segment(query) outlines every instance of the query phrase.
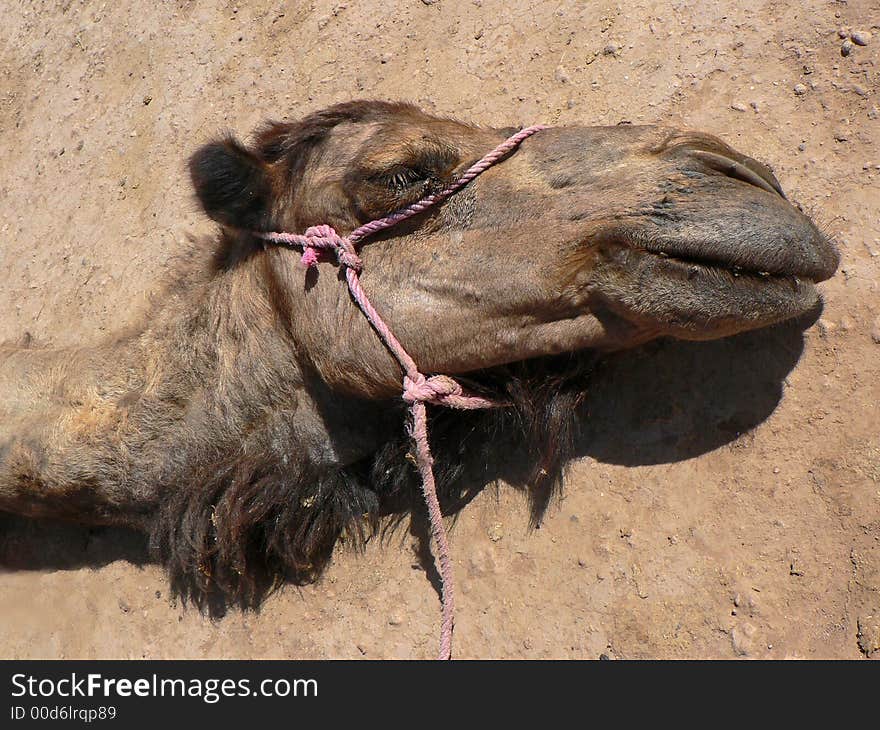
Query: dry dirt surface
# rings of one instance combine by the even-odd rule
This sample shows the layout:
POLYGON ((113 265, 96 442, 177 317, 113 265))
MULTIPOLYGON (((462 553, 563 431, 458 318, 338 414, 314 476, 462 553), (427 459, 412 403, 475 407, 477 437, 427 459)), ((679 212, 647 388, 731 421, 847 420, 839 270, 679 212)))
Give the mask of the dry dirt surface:
MULTIPOLYGON (((267 116, 293 118, 337 101, 363 97, 407 99, 433 111, 488 124, 662 122, 710 131, 772 166, 787 192, 835 236, 842 252, 841 271, 824 286, 826 309, 809 329, 789 326, 707 344, 662 342, 608 359, 593 379, 589 422, 562 499, 551 507, 540 530, 529 530, 525 500, 506 486, 485 490, 460 513, 451 535, 458 583, 457 657, 566 658, 855 658, 880 655, 880 116, 880 7, 875 0, 776 2, 563 2, 400 0, 381 2, 31 2, 4 0, 0 13, 0 340, 16 340, 26 333, 55 346, 91 342, 135 318, 185 235, 210 231, 188 188, 183 162, 196 146, 227 127, 246 134, 267 116)), ((162 571, 147 561, 143 538, 125 531, 33 522, 0 515, 0 657, 238 657, 431 657, 436 650, 439 599, 405 532, 360 554, 340 551, 320 584, 273 595, 261 612, 210 620, 172 600, 162 571)))

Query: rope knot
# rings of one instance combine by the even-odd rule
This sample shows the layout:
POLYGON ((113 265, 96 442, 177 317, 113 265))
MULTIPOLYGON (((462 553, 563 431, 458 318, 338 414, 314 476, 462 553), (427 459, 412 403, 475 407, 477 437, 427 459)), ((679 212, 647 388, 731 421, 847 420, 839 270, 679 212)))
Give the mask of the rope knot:
POLYGON ((337 260, 341 266, 353 269, 356 273, 360 273, 363 267, 361 259, 353 249, 352 244, 347 239, 343 239, 346 247, 341 246, 336 249, 337 260))
POLYGON ((312 226, 305 231, 304 235, 307 239, 311 239, 310 245, 316 245, 320 248, 335 248, 341 245, 341 238, 331 226, 324 224, 312 226))
POLYGON ((362 263, 360 258, 357 254, 352 243, 348 238, 342 237, 329 225, 323 224, 309 227, 302 236, 305 240, 301 261, 307 268, 316 265, 320 259, 321 252, 331 250, 335 252, 337 260, 341 266, 351 268, 358 272, 362 270, 362 263))
POLYGON ((453 379, 443 375, 439 375, 428 378, 421 373, 417 373, 413 378, 408 375, 404 377, 403 399, 409 403, 422 402, 442 405, 449 396, 461 396, 463 392, 461 386, 453 379))

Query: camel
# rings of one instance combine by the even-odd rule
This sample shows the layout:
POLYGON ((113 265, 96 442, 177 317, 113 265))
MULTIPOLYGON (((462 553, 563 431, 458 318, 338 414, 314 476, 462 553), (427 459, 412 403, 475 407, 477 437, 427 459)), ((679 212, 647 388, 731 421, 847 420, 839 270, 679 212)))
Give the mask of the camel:
MULTIPOLYGON (((174 264, 168 285, 136 325, 96 345, 61 349, 6 345, 0 348, 0 510, 36 518, 50 517, 97 525, 124 525, 147 533, 154 558, 166 566, 177 592, 202 607, 231 604, 255 608, 275 586, 318 578, 339 541, 357 545, 418 503, 418 482, 405 432, 399 366, 359 312, 331 261, 305 270, 296 251, 266 243, 260 232, 299 231, 326 223, 342 234, 438 190, 515 130, 481 127, 427 114, 403 102, 359 101, 339 104, 296 121, 266 123, 247 146, 230 135, 206 144, 191 157, 189 168, 197 200, 219 229, 214 237, 192 240, 174 264)), ((363 288, 424 373, 451 374, 471 390, 508 406, 479 412, 430 411, 438 486, 445 513, 455 512, 481 484, 480 462, 494 449, 519 449, 528 455, 536 516, 560 482, 575 412, 585 396, 584 378, 596 356, 662 338, 712 340, 796 317, 818 305, 818 283, 831 277, 840 261, 834 245, 785 195, 770 169, 710 135, 658 126, 556 127, 543 130, 439 206, 367 240, 360 250, 363 288)))

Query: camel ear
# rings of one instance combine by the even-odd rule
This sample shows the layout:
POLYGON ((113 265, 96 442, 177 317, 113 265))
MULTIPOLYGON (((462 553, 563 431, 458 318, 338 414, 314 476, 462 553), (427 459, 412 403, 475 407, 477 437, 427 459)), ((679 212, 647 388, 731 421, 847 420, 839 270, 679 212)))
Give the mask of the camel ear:
POLYGON ((208 216, 221 224, 239 229, 264 230, 268 225, 271 213, 272 193, 271 184, 265 163, 232 136, 222 140, 208 144, 199 149, 189 160, 190 175, 197 197, 208 216))

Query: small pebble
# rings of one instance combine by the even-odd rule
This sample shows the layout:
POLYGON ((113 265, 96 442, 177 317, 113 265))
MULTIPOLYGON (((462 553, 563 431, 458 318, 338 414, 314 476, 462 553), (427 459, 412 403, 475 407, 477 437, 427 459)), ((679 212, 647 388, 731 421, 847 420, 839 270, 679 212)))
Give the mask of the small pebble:
POLYGON ((840 52, 842 56, 846 57, 850 55, 853 49, 853 43, 848 39, 843 42, 841 46, 840 52))
POLYGON ((880 315, 875 319, 871 333, 871 337, 874 343, 880 344, 880 315))
POLYGON ((871 39, 871 33, 867 31, 854 31, 851 35, 851 39, 854 44, 861 46, 867 46, 871 39))
POLYGON ((616 56, 621 48, 615 43, 609 43, 604 47, 603 52, 604 55, 616 56))
POLYGON ((795 95, 801 96, 807 93, 807 87, 801 83, 797 83, 793 88, 795 95))
POLYGON ((747 111, 747 107, 743 104, 736 102, 738 103, 735 103, 731 104, 731 109, 735 111, 742 112, 743 112, 747 111))
POLYGON ((798 145, 798 150, 802 152, 806 150, 807 147, 806 143, 802 142, 798 145))
POLYGON ((564 66, 561 65, 556 68, 555 73, 555 77, 558 82, 564 84, 570 82, 570 77, 567 70, 564 66))
POLYGON ((817 323, 818 331, 819 329, 820 336, 825 337, 836 329, 836 325, 829 320, 822 318, 817 323))
POLYGON ((841 27, 838 31, 838 36, 842 39, 843 39, 847 38, 849 34, 847 30, 841 27))

